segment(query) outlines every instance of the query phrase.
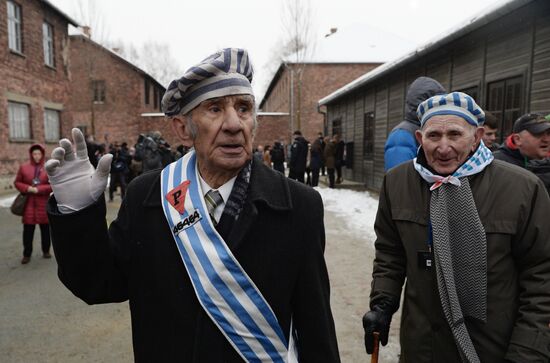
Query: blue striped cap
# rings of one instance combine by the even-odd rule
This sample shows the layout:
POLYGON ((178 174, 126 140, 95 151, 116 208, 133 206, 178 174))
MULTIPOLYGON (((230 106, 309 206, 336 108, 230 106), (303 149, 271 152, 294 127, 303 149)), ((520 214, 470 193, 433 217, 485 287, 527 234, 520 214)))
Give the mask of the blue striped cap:
POLYGON ((226 48, 208 57, 195 66, 189 68, 181 78, 172 81, 162 99, 162 109, 166 116, 174 116, 180 114, 186 114, 207 99, 239 94, 253 94, 251 83, 253 75, 253 69, 246 50, 234 48, 226 48))
POLYGON ((476 103, 472 97, 462 92, 454 92, 447 94, 434 96, 426 100, 419 105, 417 109, 417 115, 422 127, 431 117, 438 115, 455 115, 461 117, 473 126, 482 126, 485 121, 485 113, 476 103))

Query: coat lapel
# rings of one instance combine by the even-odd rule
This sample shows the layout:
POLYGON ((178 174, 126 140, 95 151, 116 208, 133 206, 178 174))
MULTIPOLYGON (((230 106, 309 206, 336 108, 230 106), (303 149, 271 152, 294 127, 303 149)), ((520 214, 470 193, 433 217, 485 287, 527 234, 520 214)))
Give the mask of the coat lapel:
POLYGON ((271 210, 283 211, 292 209, 292 204, 287 180, 284 175, 266 166, 263 163, 253 160, 249 188, 246 201, 240 214, 230 233, 229 238, 225 241, 234 252, 246 239, 254 222, 259 218, 263 208, 258 208, 262 203, 271 210))

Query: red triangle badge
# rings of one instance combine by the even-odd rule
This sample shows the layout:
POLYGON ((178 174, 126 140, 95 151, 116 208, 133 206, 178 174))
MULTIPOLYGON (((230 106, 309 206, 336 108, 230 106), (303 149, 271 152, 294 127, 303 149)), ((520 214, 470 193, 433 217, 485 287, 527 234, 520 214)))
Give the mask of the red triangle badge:
POLYGON ((165 197, 170 204, 182 215, 184 214, 185 206, 185 198, 190 182, 188 179, 178 186, 167 193, 165 197))

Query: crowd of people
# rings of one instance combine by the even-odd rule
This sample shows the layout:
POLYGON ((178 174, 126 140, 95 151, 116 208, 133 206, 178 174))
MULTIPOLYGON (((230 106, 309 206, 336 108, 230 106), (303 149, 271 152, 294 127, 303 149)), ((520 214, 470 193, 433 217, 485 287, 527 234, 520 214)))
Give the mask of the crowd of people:
POLYGON ((313 142, 309 142, 298 129, 293 134, 293 141, 286 149, 281 141, 275 141, 273 145, 258 145, 254 150, 254 157, 262 161, 267 166, 285 174, 285 162, 288 167, 288 178, 295 180, 310 186, 315 187, 319 185, 319 177, 327 175, 329 188, 334 188, 336 184, 340 184, 343 180, 342 167, 345 166, 345 142, 341 140, 340 135, 336 133, 331 137, 325 136, 320 132, 313 142))
POLYGON ((95 168, 102 156, 108 153, 113 155, 110 171, 109 192, 109 201, 113 201, 115 192, 119 187, 121 198, 124 198, 127 186, 131 181, 142 173, 161 168, 180 158, 190 149, 180 145, 173 151, 170 146, 159 131, 154 131, 146 135, 140 133, 134 146, 128 147, 127 142, 120 142, 116 141, 109 144, 107 148, 104 144, 99 144, 95 142, 93 136, 86 136, 86 143, 88 154, 91 163, 95 168))

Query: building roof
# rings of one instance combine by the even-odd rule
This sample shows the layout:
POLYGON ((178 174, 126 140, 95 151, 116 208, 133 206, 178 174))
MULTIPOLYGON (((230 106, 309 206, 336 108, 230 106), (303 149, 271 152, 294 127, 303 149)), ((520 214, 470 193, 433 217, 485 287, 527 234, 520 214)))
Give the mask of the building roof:
POLYGON ((57 7, 47 0, 42 0, 40 1, 53 10, 59 15, 64 18, 67 22, 76 27, 78 27, 80 26, 77 22, 62 11, 57 7))
POLYGON ((449 31, 440 35, 427 43, 412 51, 365 74, 318 101, 319 105, 326 105, 347 94, 387 74, 396 69, 412 62, 428 53, 433 51, 495 20, 504 16, 535 0, 502 0, 485 9, 477 15, 453 28, 449 31))
MULTIPOLYGON (((393 59, 407 51, 412 50, 417 44, 412 40, 408 40, 389 32, 376 28, 364 23, 356 23, 340 27, 331 29, 331 33, 326 35, 311 46, 312 48, 304 58, 299 61, 301 63, 383 63, 393 59)), ((283 61, 296 64, 297 60, 294 55, 289 55, 283 61)))
POLYGON ((133 69, 137 72, 149 78, 161 88, 165 91, 167 89, 163 85, 152 76, 145 71, 135 65, 127 60, 119 54, 103 46, 86 36, 81 34, 75 35, 70 35, 70 38, 75 39, 80 39, 88 42, 99 49, 110 54, 110 55, 131 67, 133 69))
POLYGON ((286 65, 295 64, 378 64, 386 62, 415 47, 416 45, 413 41, 404 39, 396 35, 373 27, 369 25, 356 23, 339 28, 334 28, 334 32, 320 39, 312 46, 312 50, 305 55, 298 63, 295 55, 290 55, 283 59, 268 86, 260 103, 260 110, 264 103, 277 83, 283 72, 286 65))

